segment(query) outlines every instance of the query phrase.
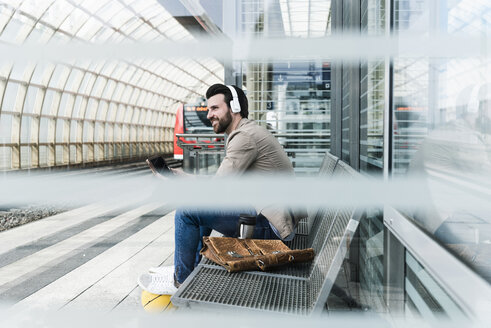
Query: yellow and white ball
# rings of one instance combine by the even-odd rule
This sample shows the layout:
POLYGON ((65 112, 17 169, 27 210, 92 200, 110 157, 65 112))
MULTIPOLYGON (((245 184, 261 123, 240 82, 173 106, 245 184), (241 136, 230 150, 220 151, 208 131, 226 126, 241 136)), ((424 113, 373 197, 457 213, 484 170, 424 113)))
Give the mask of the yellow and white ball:
POLYGON ((162 312, 170 310, 174 307, 173 306, 170 299, 172 295, 164 295, 154 294, 144 290, 142 290, 141 297, 141 303, 146 312, 162 312))

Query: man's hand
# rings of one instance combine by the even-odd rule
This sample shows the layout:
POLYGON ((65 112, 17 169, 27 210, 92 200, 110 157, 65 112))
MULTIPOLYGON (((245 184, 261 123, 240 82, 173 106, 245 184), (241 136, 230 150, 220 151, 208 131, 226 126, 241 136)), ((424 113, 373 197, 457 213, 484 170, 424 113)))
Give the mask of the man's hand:
POLYGON ((189 177, 193 176, 193 174, 185 173, 183 169, 179 167, 180 168, 170 168, 174 175, 181 177, 189 177))
POLYGON ((152 169, 151 170, 153 175, 158 178, 163 180, 167 180, 169 178, 159 173, 152 169))
MULTIPOLYGON (((173 174, 174 175, 178 177, 190 177, 195 175, 184 172, 182 168, 178 167, 180 168, 169 168, 173 174)), ((160 179, 165 180, 169 179, 169 176, 160 174, 160 173, 151 168, 153 175, 160 179)))

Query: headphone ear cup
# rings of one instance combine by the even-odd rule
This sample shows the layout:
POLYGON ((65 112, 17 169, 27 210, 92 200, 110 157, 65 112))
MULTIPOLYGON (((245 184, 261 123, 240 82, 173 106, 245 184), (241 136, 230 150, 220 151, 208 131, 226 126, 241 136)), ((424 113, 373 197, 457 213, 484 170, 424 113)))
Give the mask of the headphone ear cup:
POLYGON ((240 111, 240 107, 237 107, 236 103, 234 102, 236 101, 231 100, 230 103, 230 108, 231 108, 233 113, 239 113, 240 111))
POLYGON ((229 104, 231 109, 233 113, 240 113, 241 111, 240 103, 239 102, 237 93, 233 86, 231 86, 227 85, 232 94, 232 99, 229 104))

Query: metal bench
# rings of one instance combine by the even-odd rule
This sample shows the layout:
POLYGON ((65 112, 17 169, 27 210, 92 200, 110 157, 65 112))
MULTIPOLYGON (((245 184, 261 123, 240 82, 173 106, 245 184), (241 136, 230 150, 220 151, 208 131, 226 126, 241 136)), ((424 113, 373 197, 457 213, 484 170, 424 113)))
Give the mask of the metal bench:
MULTIPOLYGON (((326 153, 321 164, 318 175, 322 177, 327 177, 332 175, 337 164, 339 159, 335 156, 329 153, 326 153)), ((303 235, 309 235, 310 232, 315 219, 319 214, 319 209, 312 209, 310 215, 306 218, 299 221, 297 227, 296 236, 303 235)))
MULTIPOLYGON (((209 261, 202 261, 183 284, 172 298, 173 304, 179 307, 194 309, 222 309, 226 308, 256 311, 274 312, 303 315, 321 314, 343 261, 361 216, 361 212, 352 208, 339 208, 337 209, 321 209, 313 213, 311 230, 308 236, 302 235, 298 236, 290 243, 290 247, 298 248, 313 247, 317 255, 312 263, 307 263, 288 266, 269 272, 252 271, 248 272, 229 273, 223 268, 209 261)), ((320 174, 330 174, 350 177, 354 177, 357 173, 348 166, 329 155, 330 159, 321 167, 320 174)))

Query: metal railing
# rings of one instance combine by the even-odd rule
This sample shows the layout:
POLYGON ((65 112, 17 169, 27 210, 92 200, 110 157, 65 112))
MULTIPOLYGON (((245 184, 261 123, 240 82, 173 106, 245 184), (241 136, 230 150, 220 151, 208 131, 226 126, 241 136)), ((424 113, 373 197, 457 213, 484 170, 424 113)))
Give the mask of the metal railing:
MULTIPOLYGON (((330 133, 272 133, 283 147, 288 156, 291 160, 296 174, 305 175, 317 173, 321 163, 323 155, 330 150, 330 133)), ((191 133, 189 134, 176 134, 178 146, 184 150, 184 168, 190 171, 192 170, 196 173, 212 173, 213 169, 217 169, 221 161, 225 154, 225 144, 226 136, 222 134, 204 133, 191 133)))

